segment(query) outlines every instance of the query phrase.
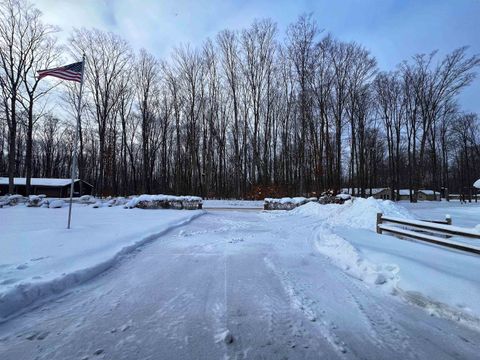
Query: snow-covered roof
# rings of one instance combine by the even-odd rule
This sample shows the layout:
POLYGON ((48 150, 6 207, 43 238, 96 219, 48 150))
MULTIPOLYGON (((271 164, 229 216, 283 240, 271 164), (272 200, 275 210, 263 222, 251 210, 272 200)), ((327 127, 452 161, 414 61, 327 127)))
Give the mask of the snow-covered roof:
MULTIPOLYGON (((388 188, 372 188, 371 190, 371 194, 374 195, 375 195, 385 190, 388 190, 388 188)), ((341 193, 347 194, 351 194, 352 193, 352 189, 350 188, 343 188, 342 190, 341 188, 341 193)), ((361 191, 361 189, 359 188, 355 188, 355 194, 359 194, 361 191)), ((370 188, 366 188, 364 192, 368 195, 370 195, 370 188)))
MULTIPOLYGON (((31 178, 31 186, 42 186, 51 187, 66 186, 71 184, 71 179, 49 178, 31 178)), ((26 185, 26 178, 14 177, 14 185, 26 185)), ((0 185, 8 185, 9 181, 9 177, 0 177, 0 185)), ((75 182, 79 181, 79 179, 76 179, 75 182)))
POLYGON ((480 189, 480 179, 479 179, 475 181, 473 185, 475 188, 480 189))
POLYGON ((399 195, 402 196, 406 196, 410 195, 410 190, 408 189, 400 189, 399 191, 399 195))
POLYGON ((426 195, 431 195, 438 194, 440 193, 432 190, 420 190, 418 191, 426 195))

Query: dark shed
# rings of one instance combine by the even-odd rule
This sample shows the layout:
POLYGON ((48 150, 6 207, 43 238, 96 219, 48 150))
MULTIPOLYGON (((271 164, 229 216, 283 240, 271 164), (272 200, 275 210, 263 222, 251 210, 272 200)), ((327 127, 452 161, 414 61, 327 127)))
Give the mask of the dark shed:
MULTIPOLYGON (((31 195, 38 195, 43 194, 49 197, 56 197, 63 198, 69 196, 70 192, 71 179, 45 178, 31 178, 31 195)), ((78 197, 84 195, 91 195, 93 191, 93 186, 90 184, 80 179, 76 179, 74 182, 74 197, 78 197)), ((24 195, 26 194, 26 178, 14 178, 14 193, 24 195)), ((8 177, 0 177, 0 195, 4 195, 8 193, 8 177)))

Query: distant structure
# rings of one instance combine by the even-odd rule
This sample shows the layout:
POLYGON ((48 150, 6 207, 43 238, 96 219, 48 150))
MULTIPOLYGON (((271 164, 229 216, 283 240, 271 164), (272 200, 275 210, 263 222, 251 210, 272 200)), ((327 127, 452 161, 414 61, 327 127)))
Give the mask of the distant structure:
MULTIPOLYGON (((372 196, 376 199, 390 200, 390 190, 387 186, 386 188, 369 188, 365 189, 365 195, 368 197, 372 196)), ((346 194, 358 196, 360 196, 361 192, 361 188, 355 188, 355 192, 352 192, 352 188, 343 188, 342 190, 341 188, 341 193, 346 194)))
MULTIPOLYGON (((69 196, 71 183, 71 179, 49 178, 31 178, 31 188, 30 195, 38 195, 43 194, 49 197, 57 197, 61 198, 69 196)), ((91 195, 93 191, 93 186, 90 184, 80 179, 76 179, 74 182, 74 197, 78 197, 84 195, 91 195)), ((16 178, 14 180, 14 193, 24 195, 26 194, 26 178, 16 178)), ((8 193, 9 183, 8 177, 0 177, 0 195, 4 195, 8 193)))
MULTIPOLYGON (((389 187, 384 188, 379 188, 365 189, 365 193, 367 197, 371 196, 376 199, 391 200, 391 191, 389 187)), ((420 201, 441 201, 441 194, 436 191, 423 189, 418 191, 417 198, 420 201)), ((410 200, 410 189, 400 189, 399 194, 399 200, 410 200)), ((344 188, 341 193, 352 195, 352 188, 344 188)), ((360 189, 355 189, 355 195, 358 196, 360 195, 360 189)))

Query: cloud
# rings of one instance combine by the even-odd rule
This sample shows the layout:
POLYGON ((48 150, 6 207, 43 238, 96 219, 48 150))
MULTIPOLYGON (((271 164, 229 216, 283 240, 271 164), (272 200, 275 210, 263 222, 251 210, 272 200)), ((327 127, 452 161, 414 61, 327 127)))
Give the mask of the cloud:
MULTIPOLYGON (((254 19, 269 17, 278 24, 280 39, 284 36, 285 28, 301 14, 312 12, 320 27, 345 41, 355 41, 365 46, 376 56, 382 69, 393 69, 395 65, 419 52, 428 53, 439 48, 442 55, 460 46, 471 45, 470 53, 480 53, 480 23, 477 18, 480 11, 480 1, 466 0, 453 1, 445 0, 402 1, 394 0, 347 0, 339 1, 243 0, 226 1, 222 0, 160 0, 33 0, 44 14, 46 22, 58 25, 64 29, 61 39, 66 39, 72 27, 95 27, 117 33, 130 42, 135 49, 143 48, 160 57, 168 57, 174 47, 184 43, 190 43, 196 47, 225 28, 241 29, 249 26, 254 19)), ((464 92, 460 101, 467 110, 480 112, 480 102, 477 95, 480 91, 480 80, 464 92)))

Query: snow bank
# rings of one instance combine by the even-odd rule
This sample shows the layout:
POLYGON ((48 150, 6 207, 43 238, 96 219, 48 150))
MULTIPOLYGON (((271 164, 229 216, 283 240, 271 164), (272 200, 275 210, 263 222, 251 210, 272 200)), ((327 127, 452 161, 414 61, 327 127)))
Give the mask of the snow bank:
POLYGON ((17 194, 13 194, 15 195, 8 195, 0 197, 0 207, 5 206, 14 206, 20 203, 22 203, 26 201, 27 199, 23 197, 24 196, 17 194))
POLYGON ((396 205, 394 202, 387 200, 377 200, 372 197, 366 199, 358 198, 346 201, 343 205, 335 204, 329 204, 323 205, 311 202, 299 207, 291 212, 292 215, 311 216, 323 221, 330 225, 337 225, 374 230, 376 229, 376 214, 380 212, 385 215, 406 218, 414 218, 404 207, 396 205))
POLYGON ((388 283, 393 286, 395 280, 398 280, 397 275, 399 268, 393 264, 376 264, 362 257, 358 250, 350 243, 327 227, 322 227, 316 232, 315 245, 317 250, 331 259, 333 263, 344 270, 352 276, 361 280, 372 284, 381 285, 388 283))
MULTIPOLYGON (((317 250, 328 257, 331 262, 353 277, 375 286, 380 286, 387 291, 400 296, 409 302, 423 307, 431 314, 462 322, 480 329, 480 283, 477 275, 480 271, 480 262, 477 256, 425 243, 405 240, 390 236, 375 234, 376 214, 380 212, 391 217, 406 218, 414 218, 411 212, 401 206, 389 201, 356 198, 352 201, 348 201, 343 205, 319 205, 311 203, 302 206, 289 213, 290 216, 303 216, 321 221, 315 232, 313 239, 314 245, 317 250)), ((480 215, 480 207, 468 207, 448 208, 460 217, 462 212, 468 217, 475 213, 480 215)), ((430 207, 423 207, 423 211, 415 211, 416 215, 422 218, 430 219, 439 217, 438 213, 432 214, 430 207)))
MULTIPOLYGON (((381 235, 360 229, 354 231, 350 229, 336 227, 334 230, 339 239, 351 245, 355 250, 360 260, 375 264, 383 270, 395 266, 392 278, 388 279, 386 289, 408 301, 422 307, 431 314, 455 320, 480 329, 480 281, 477 276, 480 271, 480 262, 478 256, 425 243, 403 240, 390 236, 381 235)), ((353 276, 364 276, 364 272, 357 271, 352 268, 353 276)))
POLYGON ((65 205, 65 201, 60 199, 56 199, 58 200, 53 200, 48 203, 48 207, 51 208, 61 208, 65 205))
POLYGON ((125 207, 130 209, 134 208, 153 209, 157 209, 162 208, 166 209, 170 208, 183 209, 181 208, 192 210, 201 208, 202 202, 202 198, 197 196, 187 196, 157 195, 151 195, 145 194, 133 198, 126 203, 125 207))
POLYGON ((306 203, 316 201, 316 198, 294 197, 293 198, 287 197, 282 198, 264 198, 264 210, 291 210, 306 203))
POLYGON ((310 217, 322 221, 317 229, 314 238, 315 247, 320 252, 330 258, 332 262, 354 277, 369 283, 378 285, 389 284, 393 286, 397 278, 398 266, 391 264, 377 264, 364 258, 352 244, 336 234, 335 227, 348 228, 350 232, 355 233, 355 229, 376 230, 376 215, 380 212, 386 215, 404 218, 414 218, 411 214, 404 208, 388 200, 377 200, 372 197, 366 199, 360 198, 355 198, 347 201, 343 204, 328 204, 308 203, 293 210, 290 214, 294 216, 301 216, 310 217))
POLYGON ((126 211, 118 207, 94 209, 78 204, 73 204, 72 230, 65 229, 68 207, 64 207, 54 211, 43 208, 31 208, 20 206, 2 209, 0 227, 0 322, 40 299, 59 293, 70 287, 89 280, 112 266, 123 256, 145 243, 153 240, 172 228, 182 225, 201 215, 204 211, 179 211, 167 210, 160 212, 147 212, 136 209, 126 211))
POLYGON ((93 204, 97 202, 97 200, 94 196, 90 195, 83 195, 78 199, 79 203, 84 204, 93 204))
POLYGON ((30 195, 25 205, 28 207, 39 207, 45 204, 48 204, 48 202, 49 201, 45 200, 45 196, 34 195, 30 195))
POLYGON ((307 199, 304 197, 295 197, 291 198, 289 197, 286 197, 282 198, 265 198, 264 201, 270 203, 276 203, 283 204, 292 203, 297 205, 299 204, 303 204, 307 202, 307 199))

